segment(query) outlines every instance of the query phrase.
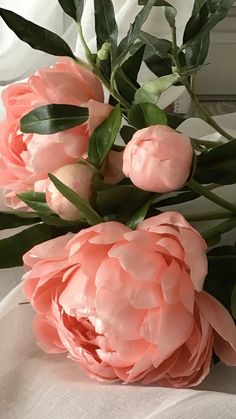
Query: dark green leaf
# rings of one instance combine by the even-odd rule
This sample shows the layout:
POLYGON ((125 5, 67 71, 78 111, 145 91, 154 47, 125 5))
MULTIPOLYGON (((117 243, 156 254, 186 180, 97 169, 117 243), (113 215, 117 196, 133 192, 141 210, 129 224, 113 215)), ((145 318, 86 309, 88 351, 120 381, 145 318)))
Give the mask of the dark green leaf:
POLYGON ((148 0, 145 5, 136 17, 133 24, 132 23, 126 37, 122 40, 118 48, 119 53, 117 58, 114 63, 114 68, 118 68, 120 64, 124 59, 133 45, 139 35, 141 29, 148 17, 155 2, 155 0, 148 0))
MULTIPOLYGON (((185 39, 189 38, 188 39, 181 48, 184 49, 189 46, 192 42, 197 40, 209 33, 221 20, 225 18, 229 10, 233 4, 235 0, 210 0, 205 2, 199 11, 200 19, 200 23, 199 21, 197 25, 192 23, 191 24, 191 32, 194 34, 190 37, 185 35, 185 39), (205 14, 207 10, 208 14, 206 19, 205 14)), ((188 32, 189 34, 189 27, 188 32)))
POLYGON ((129 111, 128 116, 128 123, 138 129, 140 129, 151 126, 152 125, 167 125, 167 118, 165 112, 155 105, 150 103, 141 103, 143 104, 133 105, 129 111))
POLYGON ((84 216, 88 222, 89 224, 94 225, 99 223, 103 221, 102 220, 101 218, 94 210, 89 204, 89 203, 82 198, 76 193, 74 191, 64 184, 52 174, 48 175, 52 182, 61 194, 71 202, 75 207, 79 209, 84 216))
POLYGON ((160 39, 153 36, 143 31, 140 31, 139 37, 145 45, 145 49, 144 60, 149 69, 156 75, 159 77, 171 73, 172 63, 171 59, 169 55, 172 49, 172 43, 165 39, 160 39))
POLYGON ((89 143, 89 147, 88 154, 90 161, 98 167, 100 167, 110 150, 119 132, 121 123, 122 116, 121 112, 120 105, 117 105, 112 111, 107 119, 100 125, 96 128, 91 137, 89 143))
POLYGON ((143 44, 136 52, 132 55, 122 64, 121 68, 117 70, 115 77, 116 81, 116 85, 119 92, 129 103, 132 103, 135 94, 137 90, 140 86, 137 82, 138 74, 142 63, 145 47, 143 44))
POLYGON ((197 169, 195 175, 195 179, 201 183, 218 183, 224 185, 228 184, 232 184, 236 182, 236 139, 216 147, 198 156, 197 169))
POLYGON ((221 246, 223 247, 218 247, 212 250, 208 253, 208 274, 205 281, 204 285, 204 289, 212 295, 217 299, 230 311, 231 307, 231 298, 232 292, 236 284, 236 246, 221 246))
POLYGON ((44 193, 32 192, 26 192, 18 194, 18 197, 27 205, 41 215, 42 214, 46 215, 52 214, 52 212, 49 208, 46 203, 46 198, 44 193))
POLYGON ((190 201, 195 199, 199 197, 199 195, 194 192, 190 191, 179 191, 181 192, 174 193, 167 195, 163 195, 157 202, 152 205, 151 204, 149 216, 156 214, 156 212, 155 212, 158 208, 162 208, 167 206, 176 205, 190 201))
POLYGON ((141 190, 132 185, 117 185, 104 190, 98 191, 96 195, 96 207, 100 213, 106 216, 114 215, 114 219, 121 221, 128 221, 133 214, 152 196, 152 194, 141 190))
POLYGON ((87 108, 70 105, 52 104, 50 105, 45 105, 33 110, 24 116, 21 120, 21 131, 27 133, 47 134, 51 134, 65 130, 83 124, 88 118, 88 110, 87 108))
MULTIPOLYGON (((162 0, 156 0, 154 4, 154 6, 171 6, 170 3, 166 2, 168 1, 162 0)), ((146 5, 148 2, 148 0, 138 0, 138 4, 141 5, 146 5)))
POLYGON ((120 129, 120 134, 122 138, 126 145, 127 143, 128 145, 128 143, 132 138, 136 131, 136 129, 132 127, 128 126, 122 126, 121 131, 120 129))
POLYGON ((70 16, 78 23, 80 22, 82 17, 84 5, 84 0, 58 0, 64 12, 70 16))
POLYGON ((111 0, 94 0, 95 18, 95 27, 97 39, 97 49, 99 50, 106 41, 112 45, 111 51, 111 56, 112 62, 116 54, 117 42, 118 30, 116 22, 113 4, 111 0))
POLYGON ((69 221, 61 219, 61 218, 54 214, 50 215, 42 215, 41 218, 44 223, 48 225, 59 227, 77 227, 85 228, 90 226, 84 221, 80 219, 80 220, 69 221))
MULTIPOLYGON (((194 40, 190 42, 185 50, 186 58, 186 62, 188 66, 194 66, 203 64, 207 56, 209 48, 210 40, 210 35, 206 32, 203 36, 194 40)), ((207 23, 208 19, 208 7, 206 2, 199 10, 198 12, 195 12, 189 20, 186 26, 183 39, 183 42, 186 43, 193 38, 196 37, 202 26, 207 23)))
POLYGON ((187 118, 187 115, 182 113, 166 113, 168 123, 168 127, 169 126, 174 129, 178 128, 187 118))
POLYGON ((67 43, 60 37, 54 33, 33 23, 26 19, 9 10, 4 9, 0 7, 0 15, 8 26, 14 31, 18 38, 30 45, 32 48, 43 51, 56 56, 67 56, 73 58, 75 58, 72 51, 67 43))
POLYGON ((35 224, 41 221, 37 214, 33 213, 21 212, 22 211, 17 212, 13 212, 1 211, 0 214, 0 230, 9 229, 19 227, 21 226, 35 224), (24 214, 29 214, 28 217, 24 214))
POLYGON ((156 198, 157 194, 152 194, 154 195, 150 198, 148 200, 142 207, 138 209, 138 210, 128 222, 127 224, 130 228, 135 229, 136 229, 139 223, 144 220, 147 215, 149 208, 154 199, 156 198))
POLYGON ((23 265, 22 256, 34 246, 38 244, 54 238, 58 236, 66 234, 69 230, 67 229, 57 228, 43 224, 39 224, 29 228, 11 237, 0 240, 0 268, 8 268, 23 265))

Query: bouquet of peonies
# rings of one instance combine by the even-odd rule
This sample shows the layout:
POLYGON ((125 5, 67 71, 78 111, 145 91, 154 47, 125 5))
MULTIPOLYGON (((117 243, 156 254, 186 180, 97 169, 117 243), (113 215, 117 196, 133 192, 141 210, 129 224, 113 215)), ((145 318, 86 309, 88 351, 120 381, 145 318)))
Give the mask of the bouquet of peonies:
POLYGON ((186 26, 182 44, 177 45, 175 8, 165 0, 139 0, 140 9, 124 39, 120 37, 111 0, 94 0, 94 16, 98 51, 91 51, 85 39, 81 22, 84 5, 84 0, 58 0, 67 15, 76 21, 86 60, 77 57, 62 38, 8 10, 0 8, 1 17, 20 39, 36 49, 61 57, 53 66, 39 70, 25 82, 11 85, 2 93, 7 115, 0 126, 0 182, 6 203, 12 210, 0 212, 0 229, 31 225, 15 235, 0 241, 0 268, 25 264, 26 272, 23 278, 24 290, 35 311, 34 329, 40 348, 49 353, 67 353, 68 357, 79 363, 89 376, 101 381, 114 381, 156 383, 163 386, 186 387, 196 386, 208 375, 212 362, 222 361, 227 365, 236 365, 236 246, 221 246, 221 236, 236 227, 236 204, 221 197, 215 191, 218 187, 236 183, 236 140, 217 123, 199 102, 194 89, 194 80, 197 72, 204 64, 208 52, 210 32, 215 25, 225 17, 234 0, 196 0, 191 17, 186 26), (189 138, 181 132, 180 124, 190 116, 160 109, 158 102, 163 92, 175 85, 184 86, 191 97, 195 110, 194 116, 200 117, 221 134, 222 141, 189 138), (141 29, 155 6, 164 14, 170 28, 171 40, 157 38, 141 29), (205 207, 211 200, 220 210, 185 215, 175 210, 177 205, 200 197, 205 197, 205 207), (199 225, 200 233, 188 222, 214 220, 206 230, 199 225), (139 71, 144 65, 150 69, 149 76, 140 86, 139 71))

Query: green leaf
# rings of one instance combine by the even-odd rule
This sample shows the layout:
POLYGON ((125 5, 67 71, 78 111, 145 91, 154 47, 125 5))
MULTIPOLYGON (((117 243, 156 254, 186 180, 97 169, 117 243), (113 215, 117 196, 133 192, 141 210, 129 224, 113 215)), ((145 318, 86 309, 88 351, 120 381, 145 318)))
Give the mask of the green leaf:
MULTIPOLYGON (((208 54, 209 47, 210 41, 210 37, 209 33, 205 33, 202 37, 196 39, 189 42, 185 50, 186 63, 190 66, 194 66, 203 64, 208 54)), ((192 16, 189 20, 186 26, 184 34, 183 41, 186 43, 197 35, 202 26, 207 23, 208 19, 208 7, 206 2, 196 13, 195 8, 192 16)))
POLYGON ((235 320, 236 320, 236 283, 235 285, 231 295, 231 308, 232 314, 235 320))
MULTIPOLYGON (((170 3, 166 2, 168 1, 162 0, 156 0, 154 4, 154 6, 171 6, 170 3)), ((141 5, 146 5, 148 2, 148 0, 138 0, 138 4, 141 5)))
POLYGON ((84 0, 58 0, 58 1, 65 13, 72 17, 77 23, 80 23, 83 13, 84 5, 84 0))
POLYGON ((119 185, 113 186, 107 189, 103 190, 97 192, 95 201, 96 203, 96 207, 100 213, 109 218, 112 214, 112 218, 124 222, 129 220, 130 218, 152 195, 151 193, 143 191, 130 184, 131 185, 119 185))
POLYGON ((236 139, 234 140, 218 146, 208 151, 203 153, 199 156, 197 162, 197 169, 195 174, 195 178, 198 182, 207 184, 212 182, 217 183, 224 185, 236 183, 236 139))
POLYGON ((222 247, 217 247, 208 252, 208 273, 204 285, 204 289, 212 295, 217 299, 230 311, 231 309, 232 297, 232 293, 236 285, 236 246, 220 246, 222 247))
POLYGON ((145 47, 143 44, 139 49, 124 62, 119 70, 115 74, 116 86, 120 94, 130 103, 132 103, 135 94, 137 90, 140 86, 137 82, 138 74, 142 63, 145 47))
POLYGON ((97 127, 90 138, 89 145, 88 155, 91 163, 95 164, 98 167, 100 167, 110 150, 119 132, 121 124, 122 116, 120 105, 117 105, 112 111, 109 116, 102 124, 97 127))
POLYGON ((156 75, 161 78, 164 75, 170 74, 172 66, 172 62, 169 55, 172 50, 172 43, 165 39, 160 39, 147 33, 143 31, 140 31, 139 37, 145 45, 145 49, 144 60, 149 69, 156 75))
POLYGON ((35 211, 40 215, 42 214, 46 215, 52 214, 52 212, 49 208, 46 203, 46 200, 45 193, 31 192, 25 192, 23 193, 19 193, 17 196, 27 205, 35 211))
POLYGON ((66 56, 70 57, 74 59, 74 55, 68 44, 60 37, 54 33, 33 23, 28 20, 9 10, 4 9, 0 7, 0 15, 10 29, 14 31, 18 38, 30 45, 32 48, 43 51, 50 54, 57 56, 66 56))
POLYGON ((154 199, 157 197, 157 194, 155 194, 139 209, 138 210, 128 222, 127 225, 132 229, 136 229, 139 223, 143 221, 147 215, 149 208, 154 199))
POLYGON ((111 0, 94 0, 95 18, 95 27, 97 39, 97 49, 99 50, 106 41, 112 45, 111 51, 111 60, 113 61, 116 54, 117 42, 118 30, 116 21, 115 16, 113 4, 111 0))
POLYGON ((168 75, 145 82, 141 88, 136 92, 135 97, 135 102, 136 104, 143 103, 151 103, 156 104, 161 94, 171 86, 179 80, 179 75, 176 73, 168 75))
POLYGON ((125 143, 125 144, 129 144, 128 143, 132 138, 136 131, 136 129, 130 126, 122 126, 121 131, 120 129, 120 134, 122 138, 125 143))
MULTIPOLYGON (((197 40, 209 33, 219 22, 225 18, 229 10, 233 4, 235 0, 209 0, 204 3, 200 10, 198 12, 200 16, 200 21, 196 26, 191 21, 191 30, 193 33, 190 40, 185 34, 185 39, 188 39, 180 49, 184 49, 189 46, 192 42, 197 40), (208 14, 206 19, 206 11, 208 14), (194 26, 194 31, 192 30, 194 26)), ((189 22, 187 26, 189 32, 189 22)), ((194 18, 190 18, 190 20, 194 18)))
POLYGON ((133 105, 129 111, 128 116, 128 123, 138 129, 140 129, 151 126, 152 125, 167 125, 167 118, 165 112, 155 105, 151 103, 140 103, 142 104, 133 105))
POLYGON ((55 214, 51 214, 53 215, 41 215, 41 218, 42 220, 45 224, 57 227, 74 227, 74 228, 78 227, 85 228, 90 226, 84 221, 80 219, 78 220, 70 221, 64 220, 59 217, 55 214))
POLYGON ((57 228, 50 226, 41 223, 25 230, 11 237, 0 240, 0 268, 8 268, 23 265, 22 256, 35 245, 65 234, 70 230, 68 229, 57 228))
POLYGON ((148 0, 145 4, 145 5, 135 18, 134 22, 131 25, 126 37, 122 40, 118 48, 119 54, 113 65, 115 67, 113 68, 118 68, 120 64, 124 59, 133 45, 139 35, 141 29, 148 17, 151 11, 154 4, 155 4, 155 0, 148 0))
POLYGON ((48 174, 49 177, 52 182, 61 194, 71 202, 74 206, 80 210, 88 222, 89 224, 94 225, 102 222, 101 218, 94 210, 89 204, 87 201, 82 198, 76 193, 74 191, 64 184, 52 174, 48 174))
POLYGON ((75 127, 82 124, 87 121, 88 117, 88 110, 87 108, 71 105, 52 104, 42 106, 33 110, 24 116, 21 120, 21 131, 27 133, 47 134, 51 134, 75 127))
POLYGON ((182 113, 176 113, 172 112, 174 113, 166 113, 168 123, 166 124, 169 126, 174 129, 178 128, 187 118, 187 115, 182 113))
POLYGON ((165 6, 165 16, 168 23, 171 28, 174 29, 175 27, 175 21, 177 13, 177 11, 174 7, 170 5, 171 6, 165 6))
POLYGON ((37 214, 33 213, 29 213, 21 211, 17 212, 9 211, 1 211, 0 214, 0 230, 9 229, 27 225, 35 224, 41 221, 37 214))

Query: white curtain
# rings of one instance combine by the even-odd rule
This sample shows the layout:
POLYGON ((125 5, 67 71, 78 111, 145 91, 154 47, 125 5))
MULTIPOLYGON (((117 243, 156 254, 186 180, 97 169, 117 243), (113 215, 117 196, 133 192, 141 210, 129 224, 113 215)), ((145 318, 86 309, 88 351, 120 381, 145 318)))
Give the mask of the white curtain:
MULTIPOLYGON (((19 40, 0 18, 0 85, 5 85, 17 80, 23 79, 42 66, 51 64, 56 58, 44 53, 34 50, 26 44, 19 40)), ((57 0, 0 0, 0 6, 12 10, 26 18, 57 33, 65 39, 72 47, 78 55, 83 56, 83 51, 78 39, 76 43, 77 33, 76 26, 70 18, 65 16, 57 0)), ((139 0, 113 0, 115 8, 117 21, 119 26, 120 36, 124 36, 135 16, 141 8, 137 4, 139 0)), ((145 30, 157 36, 164 38, 170 38, 170 32, 161 7, 153 8, 149 18, 144 27, 145 30)), ((186 22, 191 14, 194 0, 189 0, 185 2, 178 0, 172 0, 169 2, 176 7, 178 12, 177 19, 177 26, 178 40, 180 43, 186 22)), ((86 0, 83 19, 84 35, 92 50, 96 46, 93 19, 93 0, 86 0)), ((160 104, 161 108, 167 106, 178 98, 183 92, 183 87, 173 87, 162 98, 160 104)), ((148 77, 152 78, 154 76, 144 68, 140 79, 148 77)))

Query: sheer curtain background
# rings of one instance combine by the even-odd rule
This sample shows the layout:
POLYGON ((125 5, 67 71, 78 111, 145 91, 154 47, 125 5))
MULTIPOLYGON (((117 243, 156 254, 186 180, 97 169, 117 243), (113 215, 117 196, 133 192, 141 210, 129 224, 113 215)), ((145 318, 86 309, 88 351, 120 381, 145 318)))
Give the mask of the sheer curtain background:
MULTIPOLYGON (((214 367, 210 376, 199 390, 179 390, 151 387, 98 384, 84 376, 77 365, 61 356, 51 356, 43 354, 37 347, 31 329, 33 313, 29 305, 21 305, 17 303, 25 301, 19 282, 22 274, 22 268, 0 270, 0 326, 1 343, 0 348, 0 418, 5 419, 43 419, 47 417, 51 419, 111 419, 152 419, 156 418, 169 419, 201 418, 218 419, 235 419, 236 405, 236 369, 224 367, 221 363, 214 367)), ((34 50, 21 42, 0 20, 0 84, 1 88, 11 82, 22 80, 38 68, 53 63, 56 58, 34 50)), ((77 39, 76 26, 71 19, 64 16, 57 0, 0 0, 0 6, 13 10, 25 17, 57 33, 70 43, 78 55, 83 55, 80 43, 77 39)), ((134 15, 138 11, 137 0, 114 0, 117 20, 124 36, 134 15)), ((154 9, 144 29, 162 38, 169 38, 169 31, 161 9, 154 9)), ((183 29, 192 9, 193 1, 172 0, 171 3, 177 7, 178 13, 177 25, 179 43, 181 40, 183 29)), ((91 48, 95 46, 93 26, 93 17, 92 0, 86 0, 84 18, 85 36, 91 48)), ((211 129, 198 120, 191 120, 181 128, 186 132, 195 136, 210 134, 211 129)), ((171 89, 162 99, 161 106, 166 106, 174 101, 184 91, 181 87, 171 89)), ((218 121, 232 130, 236 130, 236 115, 222 116, 218 121)), ((9 231, 0 231, 0 238, 8 236, 9 231)), ((143 68, 141 78, 147 77, 147 69, 143 68)), ((0 119, 5 113, 0 103, 0 119)), ((0 195, 0 209, 5 208, 0 195)), ((14 234, 17 230, 11 230, 10 235, 14 234)), ((191 209, 191 202, 188 206, 188 213, 191 209)))

